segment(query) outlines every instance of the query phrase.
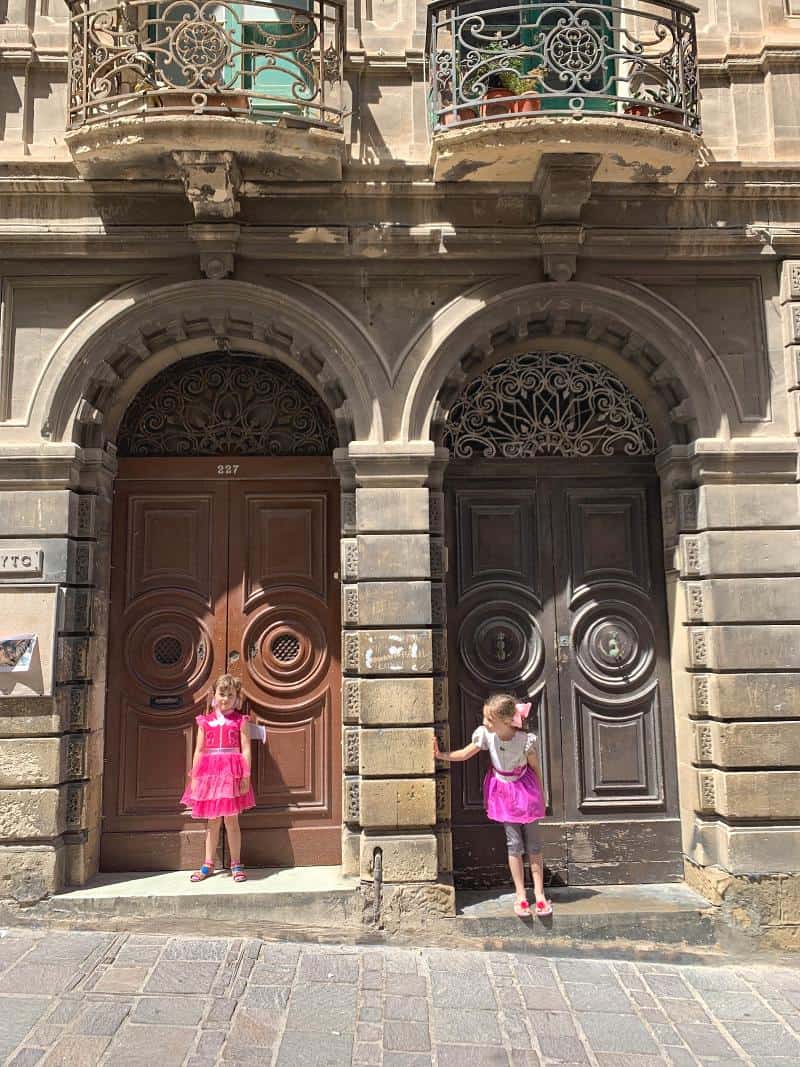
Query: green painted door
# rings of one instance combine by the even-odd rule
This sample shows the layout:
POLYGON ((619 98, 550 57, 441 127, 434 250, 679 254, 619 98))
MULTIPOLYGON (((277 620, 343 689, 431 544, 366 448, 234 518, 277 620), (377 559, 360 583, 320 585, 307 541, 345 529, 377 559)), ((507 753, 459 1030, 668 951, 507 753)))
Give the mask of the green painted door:
POLYGON ((314 97, 315 76, 311 51, 315 43, 315 29, 313 20, 295 19, 293 12, 308 12, 309 0, 289 0, 273 7, 251 4, 233 4, 224 8, 226 25, 233 39, 241 42, 239 70, 226 68, 226 86, 233 90, 239 89, 258 94, 250 97, 250 110, 254 117, 269 121, 281 114, 305 115, 304 102, 314 97))
POLYGON ((613 56, 614 44, 613 16, 610 7, 610 0, 593 0, 590 6, 554 3, 550 12, 545 4, 535 4, 522 10, 521 42, 533 50, 527 70, 543 65, 548 68, 540 79, 546 94, 541 97, 541 110, 577 113, 584 111, 615 112, 616 100, 607 98, 616 96, 616 74, 613 56), (562 21, 565 25, 563 34, 556 31, 562 21), (605 13, 598 7, 610 8, 605 13))

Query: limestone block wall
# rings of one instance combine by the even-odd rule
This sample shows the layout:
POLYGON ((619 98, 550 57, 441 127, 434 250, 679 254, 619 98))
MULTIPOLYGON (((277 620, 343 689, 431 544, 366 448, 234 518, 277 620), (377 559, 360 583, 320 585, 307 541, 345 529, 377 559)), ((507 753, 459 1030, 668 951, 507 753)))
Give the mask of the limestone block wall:
POLYGON ((392 889, 383 906, 391 913, 411 891, 424 910, 449 911, 452 906, 450 839, 447 823, 447 786, 434 775, 433 732, 447 716, 443 578, 444 566, 442 495, 428 486, 427 462, 407 462, 397 471, 397 456, 387 452, 381 459, 374 455, 367 468, 356 462, 356 491, 345 495, 342 549, 343 659, 344 869, 368 883, 374 879, 376 851, 380 852, 383 881, 392 889))
POLYGON ((753 932, 775 933, 777 944, 800 940, 800 908, 796 908, 800 871, 800 829, 797 825, 800 790, 800 590, 800 490, 796 482, 767 481, 762 478, 731 484, 723 477, 677 493, 678 542, 673 661, 684 831, 689 880, 708 893, 727 899, 732 922, 753 932), (765 891, 773 900, 787 894, 785 906, 765 912, 762 904, 765 891))
POLYGON ((39 641, 29 671, 0 673, 0 895, 26 904, 81 876, 83 868, 93 862, 88 853, 98 839, 103 730, 92 719, 94 541, 97 518, 96 495, 40 486, 30 477, 24 488, 6 484, 0 491, 0 597, 3 637, 18 633, 35 633, 39 641), (36 564, 23 573, 15 572, 15 560, 32 557, 36 564), (90 843, 86 828, 90 820, 95 824, 94 843, 90 843))

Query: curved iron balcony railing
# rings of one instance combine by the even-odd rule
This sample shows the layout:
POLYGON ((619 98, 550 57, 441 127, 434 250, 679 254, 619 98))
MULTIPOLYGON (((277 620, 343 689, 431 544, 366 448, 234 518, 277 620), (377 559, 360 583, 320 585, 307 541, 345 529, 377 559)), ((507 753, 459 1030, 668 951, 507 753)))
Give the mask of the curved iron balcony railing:
POLYGON ((341 129, 343 110, 341 96, 344 43, 344 0, 248 0, 244 3, 191 0, 126 0, 106 6, 102 0, 70 0, 69 130, 119 117, 148 112, 238 116, 268 122, 287 116, 299 124, 341 129))
POLYGON ((547 2, 497 4, 488 0, 440 0, 429 6, 427 52, 431 118, 433 131, 517 116, 624 117, 636 122, 655 123, 699 133, 700 127, 695 9, 677 0, 558 0, 547 2))

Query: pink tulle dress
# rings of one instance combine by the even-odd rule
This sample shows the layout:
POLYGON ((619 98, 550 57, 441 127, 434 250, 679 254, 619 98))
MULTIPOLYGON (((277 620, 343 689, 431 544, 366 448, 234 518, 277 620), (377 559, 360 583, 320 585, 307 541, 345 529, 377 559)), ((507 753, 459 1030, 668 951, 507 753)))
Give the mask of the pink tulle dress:
POLYGON ((196 819, 205 819, 236 814, 256 806, 252 783, 244 794, 240 794, 241 781, 249 772, 241 752, 241 731, 247 728, 247 718, 237 711, 222 715, 223 723, 217 723, 218 713, 214 711, 196 717, 198 728, 204 735, 204 749, 194 773, 180 801, 191 809, 192 817, 196 819))
POLYGON ((479 726, 473 733, 472 743, 489 753, 492 764, 485 777, 483 786, 485 809, 490 820, 503 823, 524 824, 534 822, 544 817, 546 810, 541 788, 536 775, 527 763, 527 754, 535 744, 535 735, 520 730, 509 740, 504 741, 483 726, 479 726))

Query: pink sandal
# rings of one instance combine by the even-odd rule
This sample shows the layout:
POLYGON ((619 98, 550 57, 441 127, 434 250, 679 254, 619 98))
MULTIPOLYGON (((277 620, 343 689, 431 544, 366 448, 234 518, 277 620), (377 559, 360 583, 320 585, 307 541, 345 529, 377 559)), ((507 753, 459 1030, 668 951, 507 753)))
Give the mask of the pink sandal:
POLYGON ((536 901, 535 910, 537 916, 542 918, 550 916, 553 914, 553 907, 551 901, 545 899, 541 901, 536 901))
POLYGON ((200 882, 211 876, 215 873, 214 866, 203 863, 199 869, 191 874, 190 881, 194 883, 200 882))
POLYGON ((515 901, 514 907, 514 911, 517 916, 521 918, 527 918, 531 916, 531 911, 530 904, 527 899, 521 901, 519 900, 515 901))
POLYGON ((235 864, 231 864, 231 872, 234 882, 239 883, 247 881, 247 877, 243 865, 239 863, 235 864))

